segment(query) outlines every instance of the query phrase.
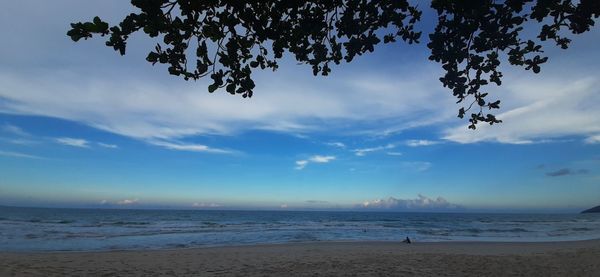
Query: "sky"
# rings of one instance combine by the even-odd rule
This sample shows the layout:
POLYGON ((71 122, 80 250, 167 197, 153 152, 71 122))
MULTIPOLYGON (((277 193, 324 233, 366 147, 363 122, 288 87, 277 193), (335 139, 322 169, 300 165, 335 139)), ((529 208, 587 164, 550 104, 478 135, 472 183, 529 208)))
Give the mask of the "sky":
MULTIPOLYGON (((442 73, 440 66, 429 60, 425 41, 416 46, 400 43, 377 46, 375 52, 357 58, 352 63, 334 67, 329 77, 313 77, 311 68, 285 57, 277 71, 254 71, 256 87, 250 100, 223 92, 207 93, 208 80, 187 82, 168 74, 165 66, 152 66, 144 60, 155 42, 139 34, 131 37, 125 56, 120 56, 98 39, 74 43, 66 35, 70 23, 87 20, 98 15, 113 25, 133 10, 127 1, 25 1, 5 3, 0 11, 0 118, 0 205, 61 207, 158 208, 216 209, 482 211, 576 211, 600 204, 600 71, 600 29, 575 37, 568 51, 546 46, 546 53, 550 58, 539 75, 516 67, 503 66, 503 86, 489 88, 490 96, 503 100, 497 116, 505 122, 468 131, 467 122, 456 117, 459 105, 438 80, 442 73)), ((421 29, 431 31, 431 11, 426 10, 421 29)))

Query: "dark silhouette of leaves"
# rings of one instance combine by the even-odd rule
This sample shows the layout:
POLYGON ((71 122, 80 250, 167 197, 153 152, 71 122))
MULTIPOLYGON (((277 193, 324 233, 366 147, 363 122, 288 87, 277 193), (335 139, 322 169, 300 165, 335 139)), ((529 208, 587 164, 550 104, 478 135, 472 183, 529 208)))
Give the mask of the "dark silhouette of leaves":
MULTIPOLYGON (((183 0, 131 0, 131 4, 140 10, 127 16, 117 25, 111 26, 96 16, 91 22, 73 23, 67 34, 74 41, 91 38, 95 35, 108 36, 106 44, 122 55, 126 54, 126 43, 130 35, 141 31, 150 37, 162 40, 146 57, 147 62, 167 65, 169 74, 195 80, 208 76, 213 80, 207 90, 211 93, 222 87, 229 93, 251 98, 255 85, 251 77, 252 69, 277 69, 284 52, 292 53, 298 62, 310 65, 314 75, 327 76, 331 71, 331 63, 351 62, 355 57, 375 50, 378 43, 393 43, 399 40, 412 44, 420 41, 421 34, 413 29, 421 17, 421 11, 406 0, 340 0, 300 1, 294 0, 262 1, 211 0, 205 1, 183 0)), ((502 74, 499 69, 502 60, 506 60, 511 64, 538 73, 548 58, 541 56, 543 52, 540 42, 550 40, 565 50, 571 41, 564 33, 579 34, 590 30, 600 14, 600 0, 507 0, 503 1, 481 0, 431 0, 431 7, 437 11, 438 23, 427 45, 431 51, 430 60, 440 63, 446 74, 439 79, 464 106, 459 109, 458 117, 463 118, 470 111, 469 128, 474 129, 480 121, 492 124, 501 122, 489 111, 500 108, 500 100, 489 101, 484 88, 491 83, 501 86, 502 74), (523 24, 529 21, 542 27, 536 41, 522 38, 523 24)))

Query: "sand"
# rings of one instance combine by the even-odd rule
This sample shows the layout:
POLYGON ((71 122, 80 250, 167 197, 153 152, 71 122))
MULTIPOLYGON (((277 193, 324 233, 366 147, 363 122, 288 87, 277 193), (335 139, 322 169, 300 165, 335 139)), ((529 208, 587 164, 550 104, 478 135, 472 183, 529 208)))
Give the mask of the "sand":
POLYGON ((458 242, 438 243, 416 243, 410 244, 383 242, 329 242, 188 249, 136 251, 25 253, 0 253, 0 276, 600 276, 600 239, 574 242, 513 243, 458 242))

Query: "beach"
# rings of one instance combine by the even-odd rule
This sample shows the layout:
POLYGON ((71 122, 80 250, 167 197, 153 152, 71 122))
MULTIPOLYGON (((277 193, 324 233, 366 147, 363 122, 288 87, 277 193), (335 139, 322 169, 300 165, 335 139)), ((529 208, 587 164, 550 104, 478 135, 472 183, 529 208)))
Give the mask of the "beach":
POLYGON ((0 276, 7 276, 600 276, 600 240, 565 242, 417 242, 410 244, 395 242, 325 242, 216 247, 187 249, 120 251, 84 252, 0 252, 0 276))

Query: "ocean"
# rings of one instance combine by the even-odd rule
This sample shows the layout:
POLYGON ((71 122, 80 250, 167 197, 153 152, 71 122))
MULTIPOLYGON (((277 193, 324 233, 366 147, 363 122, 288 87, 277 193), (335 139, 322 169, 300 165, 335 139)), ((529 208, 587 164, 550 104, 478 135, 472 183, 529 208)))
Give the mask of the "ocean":
POLYGON ((126 210, 27 208, 0 207, 0 251, 91 251, 206 247, 215 246, 327 241, 400 241, 408 236, 415 242, 426 241, 560 241, 594 239, 600 238, 600 214, 509 214, 366 212, 284 211, 228 211, 206 210, 126 210))

